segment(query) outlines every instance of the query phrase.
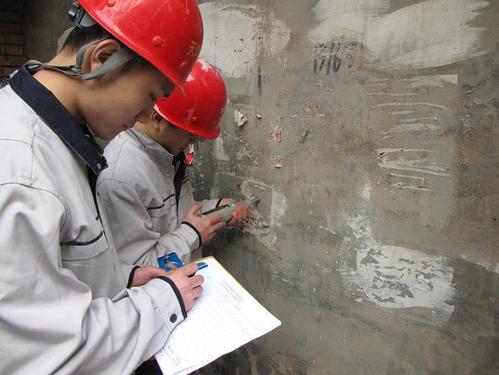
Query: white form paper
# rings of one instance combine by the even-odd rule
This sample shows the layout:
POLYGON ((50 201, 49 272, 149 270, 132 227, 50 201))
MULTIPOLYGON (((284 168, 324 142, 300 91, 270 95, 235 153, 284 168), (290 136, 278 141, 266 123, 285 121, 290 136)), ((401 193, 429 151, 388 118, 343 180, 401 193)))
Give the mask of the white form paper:
POLYGON ((188 313, 188 317, 174 329, 163 349, 155 355, 164 375, 173 375, 188 374, 209 363, 221 356, 236 349, 250 341, 261 336, 278 327, 281 323, 255 299, 212 257, 202 259, 209 267, 197 272, 205 277, 205 281, 203 285, 204 293, 188 313))

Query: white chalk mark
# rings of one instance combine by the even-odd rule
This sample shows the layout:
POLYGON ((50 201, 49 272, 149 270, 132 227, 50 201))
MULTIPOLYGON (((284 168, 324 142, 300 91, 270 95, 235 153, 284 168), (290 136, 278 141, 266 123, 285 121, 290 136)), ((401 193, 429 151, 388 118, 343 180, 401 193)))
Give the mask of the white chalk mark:
POLYGON ((386 83, 369 83, 369 86, 376 87, 382 87, 386 86, 386 83))
POLYGON ((381 156, 385 154, 395 153, 400 152, 408 153, 409 152, 416 152, 433 153, 437 153, 438 151, 431 150, 425 149, 416 149, 396 148, 378 148, 380 149, 376 149, 377 154, 381 156))
POLYGON ((420 176, 406 175, 399 174, 393 173, 388 173, 386 174, 395 177, 411 179, 419 180, 423 182, 425 181, 425 178, 420 176))
POLYGON ((382 168, 406 171, 410 171, 444 177, 450 177, 450 174, 448 172, 448 168, 438 167, 440 166, 434 165, 439 161, 428 159, 417 159, 419 160, 397 161, 382 161, 381 163, 377 164, 382 168))
POLYGON ((438 166, 439 160, 424 158, 417 158, 409 160, 402 160, 401 156, 406 158, 410 157, 414 158, 414 153, 424 154, 431 153, 438 153, 437 151, 422 149, 381 148, 376 150, 380 163, 377 164, 382 168, 406 171, 410 171, 444 177, 450 177, 449 168, 438 166), (398 159, 393 160, 389 159, 390 155, 395 153, 399 154, 398 159))
POLYGON ((405 184, 401 182, 399 182, 391 185, 392 187, 400 189, 416 191, 417 192, 430 192, 433 190, 420 186, 405 184))
POLYGON ((371 106, 369 106, 369 109, 373 109, 387 107, 409 106, 426 106, 439 109, 445 110, 449 110, 449 108, 442 105, 432 103, 420 102, 391 102, 387 103, 382 103, 371 106))
POLYGON ((406 132, 427 131, 434 131, 439 130, 441 129, 437 126, 426 123, 408 123, 406 124, 400 124, 393 128, 393 129, 383 132, 383 134, 387 134, 400 133, 406 132))
POLYGON ((425 87, 444 87, 450 84, 456 86, 457 86, 458 82, 458 74, 440 74, 442 75, 422 76, 418 76, 404 79, 400 79, 400 82, 405 82, 409 83, 410 87, 414 88, 425 87))
POLYGON ((416 113, 416 111, 412 110, 408 111, 398 111, 390 112, 390 115, 395 116, 403 116, 411 114, 416 113))
POLYGON ((440 119, 436 117, 414 117, 416 118, 400 119, 399 122, 402 123, 411 123, 415 121, 428 120, 438 121, 440 119))
POLYGON ((416 93, 393 93, 375 92, 370 92, 372 93, 367 93, 368 96, 373 96, 377 95, 386 96, 400 97, 411 96, 418 96, 422 94, 416 93))

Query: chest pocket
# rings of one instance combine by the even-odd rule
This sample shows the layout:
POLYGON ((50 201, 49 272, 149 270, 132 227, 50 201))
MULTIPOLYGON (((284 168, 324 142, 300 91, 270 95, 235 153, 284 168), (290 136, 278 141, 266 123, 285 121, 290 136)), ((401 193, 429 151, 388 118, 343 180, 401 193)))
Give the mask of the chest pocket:
POLYGON ((84 242, 72 241, 61 243, 62 265, 63 267, 72 271, 78 279, 88 285, 91 289, 94 298, 101 297, 112 297, 120 290, 125 287, 125 282, 121 270, 115 260, 104 233, 105 232, 101 232, 92 239, 84 242))
POLYGON ((81 260, 87 260, 95 257, 109 248, 108 243, 103 231, 101 231, 98 235, 91 239, 87 241, 69 241, 61 243, 62 257, 62 261, 81 260))
POLYGON ((162 235, 169 231, 176 228, 177 215, 176 214, 175 195, 170 195, 164 199, 163 204, 159 207, 152 207, 147 210, 151 220, 152 226, 152 230, 161 234, 162 235))

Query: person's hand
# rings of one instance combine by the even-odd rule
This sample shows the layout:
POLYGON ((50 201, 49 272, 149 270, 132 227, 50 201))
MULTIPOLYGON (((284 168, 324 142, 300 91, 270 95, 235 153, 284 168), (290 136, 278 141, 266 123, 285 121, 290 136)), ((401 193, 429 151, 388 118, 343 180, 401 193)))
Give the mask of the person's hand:
POLYGON ((244 222, 244 220, 249 216, 250 210, 249 205, 240 202, 236 203, 235 199, 229 198, 223 198, 220 202, 220 206, 228 204, 235 203, 236 204, 236 208, 231 217, 226 223, 227 226, 232 226, 237 225, 244 222))
POLYGON ((138 286, 145 284, 151 280, 156 277, 163 276, 168 276, 166 271, 160 268, 151 266, 146 266, 142 267, 138 267, 135 271, 133 277, 132 284, 131 282, 131 287, 138 286))
POLYGON ((195 227, 201 236, 202 244, 204 245, 208 244, 219 230, 225 227, 225 223, 221 215, 215 215, 208 217, 203 216, 199 216, 198 213, 202 206, 201 204, 194 204, 184 217, 182 220, 189 223, 195 227))
POLYGON ((204 279, 202 275, 198 275, 194 274, 198 271, 198 267, 196 263, 190 263, 182 267, 168 272, 166 276, 174 282, 182 297, 186 311, 189 311, 193 306, 196 299, 200 297, 203 292, 202 284, 204 283, 204 279))

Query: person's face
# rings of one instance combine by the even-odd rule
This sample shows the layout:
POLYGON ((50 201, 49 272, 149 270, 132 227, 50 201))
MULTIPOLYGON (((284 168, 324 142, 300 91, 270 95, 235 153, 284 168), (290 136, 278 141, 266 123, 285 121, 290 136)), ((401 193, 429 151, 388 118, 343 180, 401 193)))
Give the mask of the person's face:
POLYGON ((85 104, 79 107, 84 109, 83 116, 97 135, 108 141, 122 131, 132 127, 137 122, 148 118, 157 98, 169 95, 173 89, 173 84, 158 71, 150 66, 142 66, 123 72, 119 69, 110 73, 91 86, 83 97, 85 104))
POLYGON ((161 127, 159 128, 157 141, 171 154, 175 156, 186 149, 188 145, 196 142, 197 136, 171 124, 165 120, 161 120, 161 127))

